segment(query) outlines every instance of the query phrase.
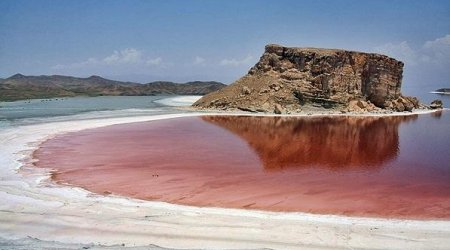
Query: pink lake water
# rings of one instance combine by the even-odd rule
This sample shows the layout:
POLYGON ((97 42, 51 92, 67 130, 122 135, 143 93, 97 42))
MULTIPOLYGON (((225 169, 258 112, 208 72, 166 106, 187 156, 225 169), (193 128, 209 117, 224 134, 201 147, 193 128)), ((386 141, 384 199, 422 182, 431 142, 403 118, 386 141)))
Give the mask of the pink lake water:
POLYGON ((396 218, 429 219, 450 219, 450 112, 441 112, 432 114, 389 117, 302 117, 208 116, 181 118, 117 125, 64 134, 44 142, 35 152, 36 166, 53 169, 51 178, 59 183, 79 186, 96 193, 121 195, 140 199, 199 206, 255 209, 275 211, 294 211, 323 214, 396 218))

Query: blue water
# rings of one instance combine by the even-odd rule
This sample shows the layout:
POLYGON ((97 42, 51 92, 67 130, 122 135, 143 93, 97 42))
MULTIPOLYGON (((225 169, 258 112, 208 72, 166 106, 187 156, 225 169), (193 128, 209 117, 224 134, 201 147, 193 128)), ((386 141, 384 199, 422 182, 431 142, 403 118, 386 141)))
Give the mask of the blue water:
POLYGON ((171 97, 172 96, 104 96, 102 97, 79 97, 63 98, 39 99, 0 103, 0 128, 13 125, 34 124, 42 122, 81 119, 115 117, 129 116, 148 115, 177 112, 175 108, 154 101, 171 97))

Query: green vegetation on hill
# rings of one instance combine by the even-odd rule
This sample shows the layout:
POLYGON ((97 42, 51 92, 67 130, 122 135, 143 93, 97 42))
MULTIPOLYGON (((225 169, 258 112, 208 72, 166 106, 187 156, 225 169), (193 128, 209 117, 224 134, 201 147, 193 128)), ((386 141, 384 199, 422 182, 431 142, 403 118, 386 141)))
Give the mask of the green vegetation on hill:
POLYGON ((177 83, 160 81, 143 84, 131 82, 125 82, 110 80, 97 76, 93 76, 86 78, 56 75, 48 76, 26 76, 17 74, 5 79, 0 79, 0 101, 11 101, 27 99, 38 99, 60 97, 87 96, 140 96, 164 94, 189 95, 204 95, 222 88, 227 85, 222 83, 211 81, 199 81, 183 83, 177 83))

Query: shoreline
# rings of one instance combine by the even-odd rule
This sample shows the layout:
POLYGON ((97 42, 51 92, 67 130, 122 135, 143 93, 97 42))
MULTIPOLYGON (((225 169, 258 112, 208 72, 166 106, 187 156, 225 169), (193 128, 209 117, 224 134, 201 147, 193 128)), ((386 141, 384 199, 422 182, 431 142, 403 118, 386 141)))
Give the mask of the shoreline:
POLYGON ((190 111, 200 113, 200 115, 238 115, 257 116, 290 117, 307 117, 340 116, 346 116, 369 117, 373 117, 406 116, 426 114, 450 110, 450 108, 434 109, 417 109, 410 112, 406 111, 402 112, 388 112, 384 113, 368 112, 349 112, 345 113, 337 112, 316 112, 298 113, 284 114, 266 113, 260 112, 234 111, 206 110, 202 110, 196 109, 189 107, 177 107, 181 111, 190 111))
MULTIPOLYGON (((28 125, 1 131, 0 136, 13 144, 2 145, 6 153, 0 163, 8 168, 4 175, 8 185, 0 184, 0 195, 6 202, 2 207, 0 237, 18 239, 30 236, 44 240, 72 243, 94 243, 110 245, 120 244, 114 233, 109 232, 111 226, 123 233, 140 229, 141 233, 127 239, 126 245, 133 243, 138 245, 155 244, 160 246, 177 248, 205 246, 212 248, 242 248, 271 247, 275 249, 285 249, 301 247, 322 247, 328 245, 337 248, 362 247, 367 246, 384 248, 386 240, 392 241, 391 249, 410 247, 442 249, 450 243, 450 221, 432 220, 409 220, 322 215, 293 212, 274 212, 225 208, 195 207, 150 201, 144 201, 123 197, 94 194, 80 188, 55 184, 50 179, 49 170, 39 169, 23 165, 24 160, 30 164, 33 160, 30 156, 41 142, 58 134, 77 131, 90 128, 144 121, 203 115, 256 115, 251 113, 224 113, 199 112, 175 114, 58 122, 35 125, 28 125), (102 232, 98 235, 87 235, 79 229, 71 229, 71 235, 64 233, 51 236, 52 225, 39 226, 41 216, 33 210, 39 210, 47 214, 48 206, 56 210, 50 220, 54 223, 53 227, 61 228, 61 221, 66 222, 75 216, 78 224, 82 224, 91 230, 102 232), (38 225, 24 226, 22 215, 38 225), (4 229, 16 225, 16 232, 6 233, 4 229), (35 200, 41 207, 30 207, 26 205, 35 200), (12 203, 14 207, 23 207, 16 215, 15 209, 8 208, 12 203), (347 233, 359 240, 342 239, 347 233), (299 241, 298 236, 301 231, 308 237, 299 241), (96 221, 98 225, 93 227, 84 221, 96 221), (156 232, 160 232, 160 236, 148 237, 156 232), (116 217, 126 220, 117 224, 116 217), (165 235, 178 235, 176 239, 165 235), (101 210, 101 218, 96 217, 101 210), (253 228, 254 232, 248 232, 249 228, 253 228), (271 242, 272 237, 279 239, 271 242), (119 216, 125 212, 128 216, 119 216), (172 229, 163 225, 172 225, 172 229), (427 235, 427 239, 423 239, 422 235, 427 235), (143 230, 149 234, 142 234, 143 230), (211 233, 211 224, 214 229, 211 233), (416 242, 417 237, 422 239, 416 242)), ((415 115, 424 113, 412 112, 399 115, 415 115)), ((330 114, 305 115, 302 116, 326 116, 330 114)), ((376 116, 396 115, 398 114, 376 114, 376 116)), ((352 114, 334 114, 348 117, 352 114)), ((437 110, 429 110, 425 113, 433 113, 437 110)), ((276 115, 280 116, 300 116, 298 115, 276 115)))

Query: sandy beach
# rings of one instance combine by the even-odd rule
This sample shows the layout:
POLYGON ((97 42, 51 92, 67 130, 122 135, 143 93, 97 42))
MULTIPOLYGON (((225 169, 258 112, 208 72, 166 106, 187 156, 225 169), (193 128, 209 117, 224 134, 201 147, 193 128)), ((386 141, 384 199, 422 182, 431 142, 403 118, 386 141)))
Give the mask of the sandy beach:
POLYGON ((296 212, 288 213, 251 210, 195 207, 121 197, 97 195, 77 187, 57 185, 49 180, 51 170, 30 167, 31 155, 39 143, 58 134, 111 125, 180 117, 204 115, 206 113, 183 113, 178 114, 55 122, 9 128, 1 131, 0 137, 2 142, 0 162, 1 166, 0 196, 2 201, 0 213, 0 237, 9 240, 17 240, 31 238, 63 244, 85 244, 137 246, 156 245, 161 247, 179 249, 199 248, 210 249, 257 249, 261 248, 278 249, 366 249, 447 249, 450 244, 450 221, 430 221, 366 218, 329 215, 316 215, 296 212))

